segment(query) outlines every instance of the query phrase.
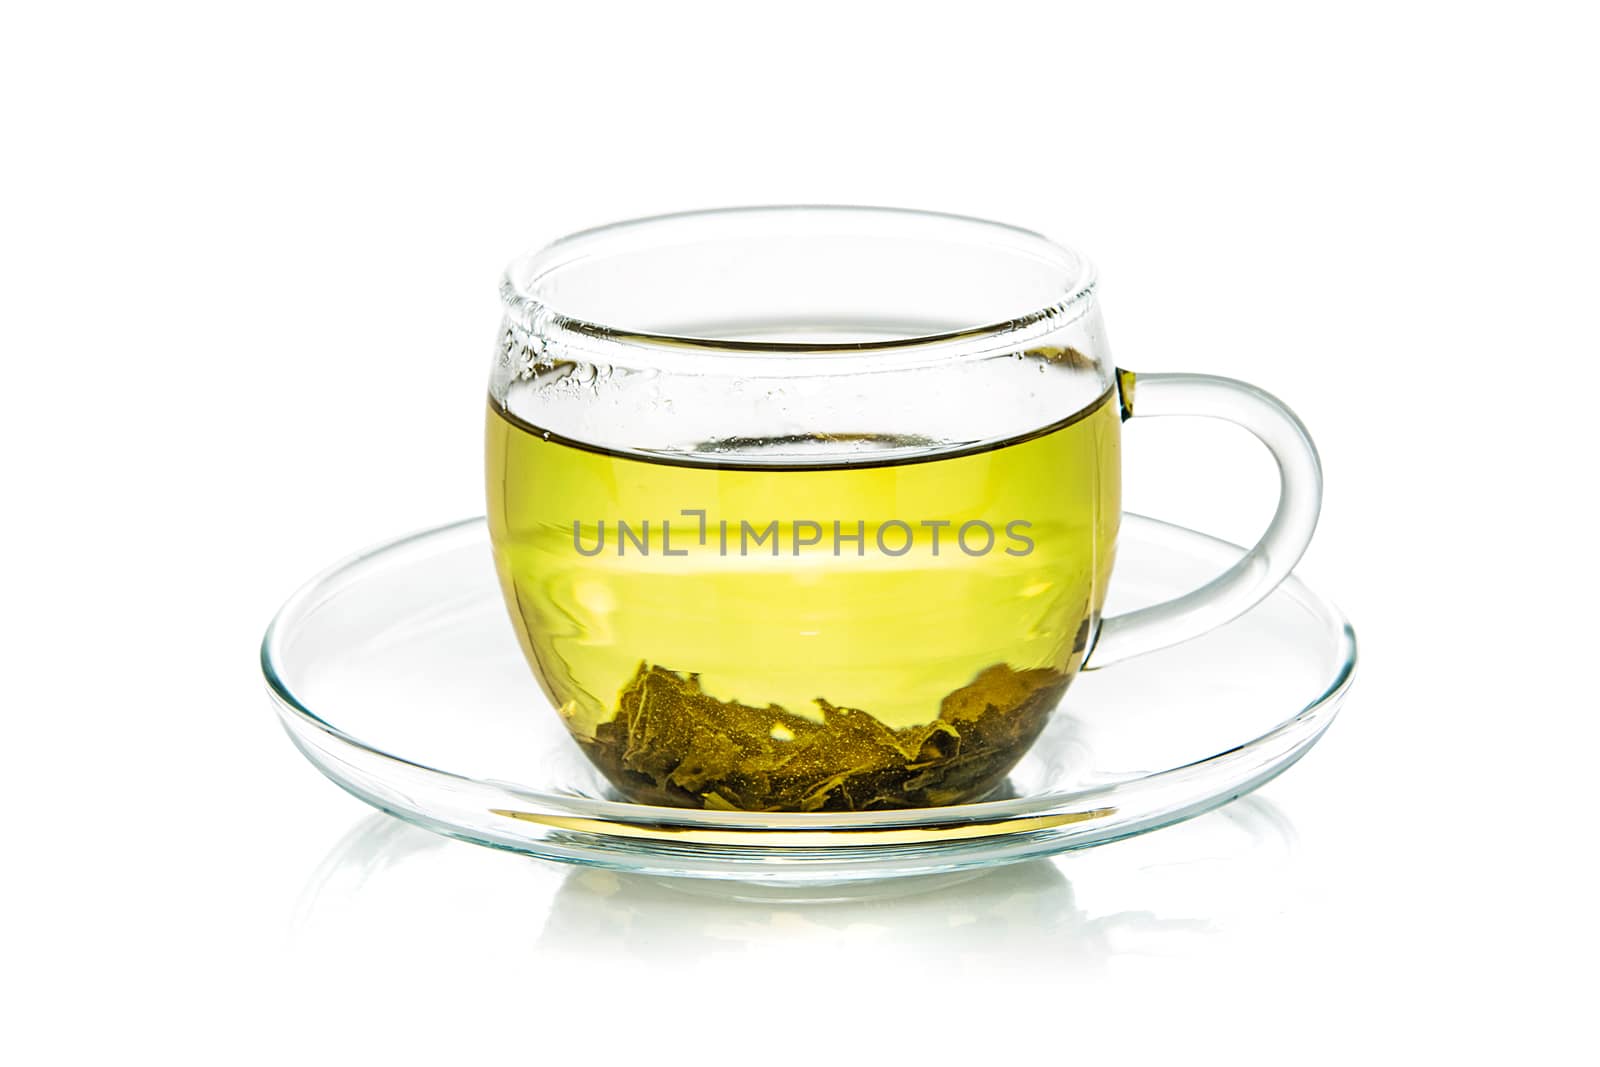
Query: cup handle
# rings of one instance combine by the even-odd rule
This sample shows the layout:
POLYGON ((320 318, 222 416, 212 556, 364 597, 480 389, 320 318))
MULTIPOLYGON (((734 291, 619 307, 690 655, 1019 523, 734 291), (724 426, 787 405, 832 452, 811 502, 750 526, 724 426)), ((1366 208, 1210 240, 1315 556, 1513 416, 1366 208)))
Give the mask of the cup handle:
POLYGON ((1290 574, 1310 542, 1318 518, 1322 488, 1321 466, 1314 444, 1294 413, 1270 394, 1247 383, 1223 377, 1187 373, 1135 374, 1118 370, 1124 417, 1198 416, 1223 419, 1249 430, 1270 450, 1278 466, 1281 492, 1276 513, 1260 541, 1229 570, 1202 587, 1175 599, 1102 620, 1083 669, 1095 669, 1195 638, 1238 617, 1264 599, 1290 574))

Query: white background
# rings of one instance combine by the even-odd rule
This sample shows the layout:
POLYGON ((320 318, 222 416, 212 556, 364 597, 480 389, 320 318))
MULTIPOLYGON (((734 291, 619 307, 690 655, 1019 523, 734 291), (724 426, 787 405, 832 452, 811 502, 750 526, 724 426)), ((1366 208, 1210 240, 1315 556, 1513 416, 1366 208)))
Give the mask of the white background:
MULTIPOLYGON (((1060 1062, 1232 1062, 1511 1058, 1572 1063, 1592 1057, 1595 663, 1596 37, 1584 6, 1009 4, 941 5, 44 5, 8 10, 0 34, 0 425, 5 457, 3 978, 9 1062, 499 1061, 527 1063, 1047 1057, 1060 1062), (660 210, 787 201, 895 204, 989 216, 1046 232, 1095 258, 1115 357, 1138 371, 1197 369, 1255 381, 1295 406, 1317 438, 1327 470, 1324 523, 1299 573, 1347 610, 1362 637, 1363 669, 1339 723, 1310 757, 1235 813, 921 899, 829 911, 706 900, 443 841, 377 819, 306 766, 273 722, 254 663, 260 631, 283 595, 330 560, 370 542, 479 511, 482 401, 503 262, 570 229, 660 210)), ((1169 420, 1128 431, 1127 506, 1245 541, 1271 514, 1271 465, 1241 433, 1169 420)))

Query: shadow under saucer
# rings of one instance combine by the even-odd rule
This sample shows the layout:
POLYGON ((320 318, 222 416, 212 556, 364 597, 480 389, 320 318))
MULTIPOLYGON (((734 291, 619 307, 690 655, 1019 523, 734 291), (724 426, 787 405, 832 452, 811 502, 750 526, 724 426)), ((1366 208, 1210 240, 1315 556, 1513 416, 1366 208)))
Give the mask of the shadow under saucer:
POLYGON ((383 815, 363 819, 338 843, 307 881, 292 922, 294 941, 315 951, 377 951, 401 927, 411 950, 432 939, 434 950, 455 959, 467 953, 508 953, 525 962, 529 954, 567 961, 621 960, 653 967, 677 967, 735 953, 775 953, 785 959, 878 956, 903 963, 923 957, 979 967, 1101 969, 1121 955, 1182 955, 1203 939, 1253 915, 1272 912, 1294 845, 1294 827, 1272 803, 1257 794, 1165 831, 1066 856, 1000 867, 838 886, 781 886, 680 879, 565 867, 465 846, 383 815))

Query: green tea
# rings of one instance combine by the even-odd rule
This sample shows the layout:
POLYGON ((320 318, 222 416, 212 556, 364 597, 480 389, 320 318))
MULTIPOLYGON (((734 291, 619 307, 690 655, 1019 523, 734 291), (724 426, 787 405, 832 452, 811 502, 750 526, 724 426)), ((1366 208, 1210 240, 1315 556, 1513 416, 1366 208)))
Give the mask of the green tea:
POLYGON ((489 519, 498 572, 521 644, 541 684, 588 755, 623 794, 647 802, 754 810, 869 809, 971 801, 993 790, 1036 737, 1080 664, 1105 596, 1120 512, 1119 410, 1114 390, 1054 426, 1007 442, 942 452, 860 434, 818 435, 796 456, 796 442, 739 441, 651 456, 616 453, 571 442, 521 421, 491 401, 487 440, 489 519))

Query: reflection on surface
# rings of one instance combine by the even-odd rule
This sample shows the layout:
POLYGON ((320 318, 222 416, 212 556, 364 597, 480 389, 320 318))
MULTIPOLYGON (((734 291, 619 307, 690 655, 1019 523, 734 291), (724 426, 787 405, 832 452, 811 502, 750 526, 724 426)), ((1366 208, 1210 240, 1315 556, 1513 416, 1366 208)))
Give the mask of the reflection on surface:
POLYGON ((538 943, 542 949, 572 953, 597 951, 661 963, 712 953, 741 953, 753 945, 783 944, 814 955, 865 943, 903 959, 932 954, 946 960, 1015 964, 1033 959, 1071 959, 1079 966, 1098 964, 1134 940, 1180 939, 1206 933, 1210 925, 1201 918, 1164 918, 1142 909, 1092 915, 1080 905, 1071 882, 1053 862, 1038 860, 993 870, 968 881, 913 893, 797 905, 682 894, 670 885, 620 877, 599 871, 577 872, 563 885, 538 943))
POLYGON ((983 870, 841 887, 779 887, 651 877, 558 865, 452 841, 381 814, 363 819, 337 844, 307 882, 292 921, 294 941, 306 951, 383 953, 402 929, 408 952, 431 948, 458 963, 463 953, 504 955, 526 964, 530 954, 564 962, 608 960, 678 968, 752 952, 802 964, 882 954, 902 963, 924 957, 981 967, 1098 970, 1120 956, 1185 954, 1215 934, 1277 912, 1294 835, 1288 819, 1268 801, 1254 795, 1197 819, 1144 836, 1060 857, 983 870))

